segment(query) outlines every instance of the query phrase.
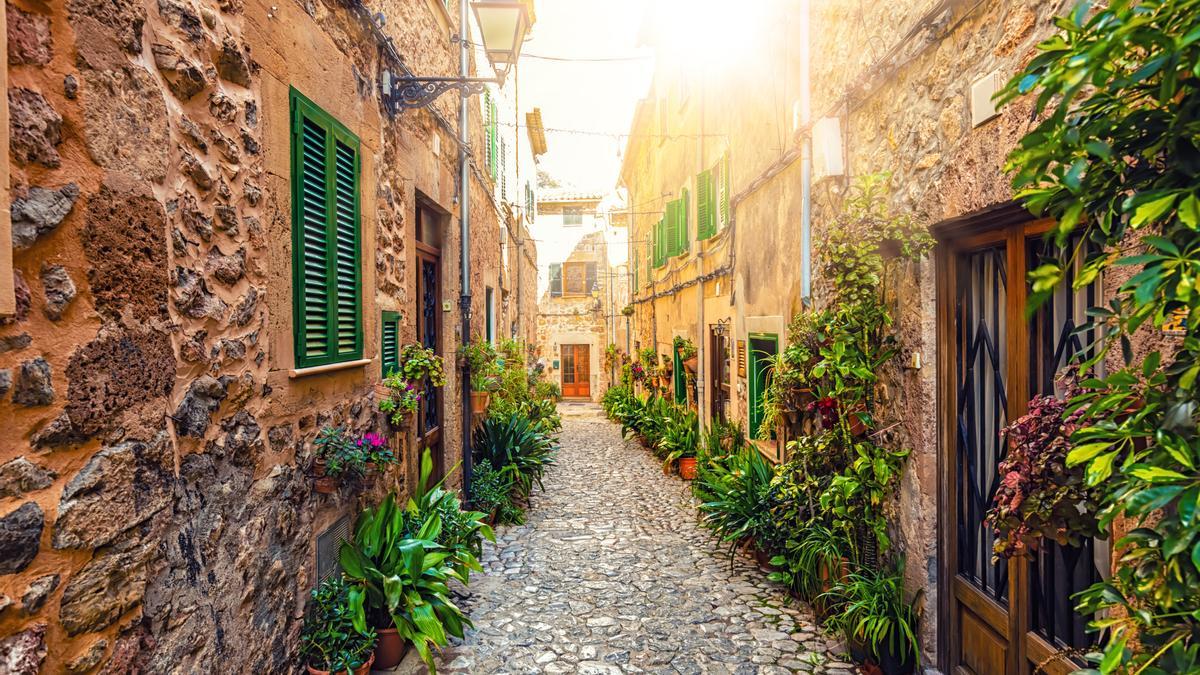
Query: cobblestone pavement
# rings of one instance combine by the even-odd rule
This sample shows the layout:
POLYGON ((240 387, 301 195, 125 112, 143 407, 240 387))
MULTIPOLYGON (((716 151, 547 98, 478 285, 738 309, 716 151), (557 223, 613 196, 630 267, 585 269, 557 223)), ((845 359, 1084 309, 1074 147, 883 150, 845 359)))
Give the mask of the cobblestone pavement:
MULTIPOLYGON (((498 529, 497 544, 484 549, 484 575, 473 575, 470 596, 462 601, 476 628, 439 655, 438 672, 501 673, 774 673, 807 672, 849 675, 855 671, 837 643, 821 635, 808 608, 793 600, 742 557, 731 565, 711 534, 698 526, 687 483, 663 475, 660 464, 635 441, 622 442, 618 426, 604 419, 599 407, 563 405, 564 425, 558 462, 548 473, 545 493, 536 492, 526 525, 498 529)), ((411 652, 398 671, 424 672, 411 652)))

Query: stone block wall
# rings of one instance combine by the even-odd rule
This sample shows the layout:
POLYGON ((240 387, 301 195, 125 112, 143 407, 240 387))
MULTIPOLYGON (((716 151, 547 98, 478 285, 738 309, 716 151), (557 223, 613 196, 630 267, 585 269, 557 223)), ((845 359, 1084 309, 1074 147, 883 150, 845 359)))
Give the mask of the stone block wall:
MULTIPOLYGON (((377 96, 383 57, 363 15, 379 12, 409 66, 420 73, 456 73, 458 48, 450 42, 449 14, 426 0, 371 0, 363 13, 338 0, 14 0, 7 5, 11 181, 16 312, 0 321, 0 618, 0 653, 11 672, 210 672, 229 667, 271 673, 292 672, 307 592, 315 580, 315 536, 335 520, 395 489, 411 488, 416 462, 411 433, 393 435, 404 464, 371 485, 345 488, 330 498, 314 494, 309 473, 315 433, 326 424, 384 432, 372 389, 379 376, 379 312, 400 311, 403 342, 415 340, 414 211, 419 198, 444 210, 443 291, 452 308, 444 317, 443 354, 457 348, 458 246, 454 104, 449 96, 434 105, 443 121, 424 111, 390 118, 377 96), (364 366, 320 374, 296 374, 292 352, 289 91, 292 86, 314 100, 361 139, 364 366)), ((490 181, 479 175, 473 188, 472 272, 478 288, 499 269, 490 181)), ((461 455, 456 374, 452 373, 446 399, 446 465, 461 455)), ((472 143, 481 143, 483 130, 476 110, 471 127, 472 143)))

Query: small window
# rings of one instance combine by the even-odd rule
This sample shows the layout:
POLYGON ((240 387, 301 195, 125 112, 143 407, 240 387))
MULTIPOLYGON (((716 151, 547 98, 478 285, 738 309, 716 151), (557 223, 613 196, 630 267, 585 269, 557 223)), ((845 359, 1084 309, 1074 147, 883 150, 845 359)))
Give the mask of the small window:
POLYGON ((382 370, 382 374, 385 378, 391 373, 399 368, 398 356, 399 352, 399 324, 400 316, 398 312, 384 311, 381 315, 381 339, 380 350, 382 370))
POLYGON ((563 294, 566 296, 575 296, 586 295, 590 290, 587 285, 588 269, 589 263, 576 262, 563 264, 563 294))
POLYGON ((293 89, 291 93, 292 127, 293 272, 295 363, 300 368, 359 359, 362 353, 360 207, 360 160, 358 139, 336 120, 293 89))
POLYGON ((418 242, 434 249, 440 249, 442 245, 442 215, 424 203, 419 203, 416 210, 416 233, 418 242))
POLYGON ((583 219, 582 208, 575 206, 563 206, 563 225, 583 225, 583 219))

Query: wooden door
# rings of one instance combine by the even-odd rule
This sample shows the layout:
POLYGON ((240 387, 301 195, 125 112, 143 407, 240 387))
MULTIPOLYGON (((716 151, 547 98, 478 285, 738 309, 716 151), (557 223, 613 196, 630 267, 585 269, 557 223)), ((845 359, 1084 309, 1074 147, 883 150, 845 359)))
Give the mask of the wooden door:
POLYGON ((1074 332, 1095 292, 1070 290, 1070 284, 1028 321, 1025 317, 1026 273, 1048 257, 1062 254, 1040 241, 1048 222, 1028 222, 996 228, 983 234, 944 239, 939 262, 941 346, 943 381, 941 415, 943 523, 943 594, 947 598, 945 626, 948 631, 948 673, 976 675, 1041 672, 1068 673, 1079 667, 1065 658, 1052 658, 1057 650, 1087 646, 1086 619, 1074 613, 1070 596, 1096 579, 1097 548, 1091 544, 1075 550, 1045 544, 1033 559, 992 560, 993 533, 983 520, 1000 481, 998 465, 1007 453, 999 431, 1026 411, 1028 400, 1038 394, 1054 392, 1053 376, 1083 344, 1074 332))
POLYGON ((561 363, 562 391, 564 398, 590 398, 590 350, 589 345, 562 345, 561 349, 562 365, 561 363))
POLYGON ((715 327, 710 328, 711 333, 709 354, 710 358, 709 372, 710 376, 710 414, 712 421, 727 421, 727 408, 730 397, 730 361, 729 338, 715 327))
MULTIPOLYGON (((418 208, 418 240, 416 244, 417 294, 417 330, 418 342, 442 356, 442 314, 441 299, 442 295, 440 249, 428 242, 439 242, 432 232, 440 220, 436 213, 423 206, 418 208)), ((444 418, 444 393, 442 387, 436 387, 427 379, 423 384, 424 388, 423 395, 416 412, 416 427, 418 435, 418 447, 420 455, 429 448, 434 464, 433 481, 439 480, 445 473, 443 434, 444 418)))

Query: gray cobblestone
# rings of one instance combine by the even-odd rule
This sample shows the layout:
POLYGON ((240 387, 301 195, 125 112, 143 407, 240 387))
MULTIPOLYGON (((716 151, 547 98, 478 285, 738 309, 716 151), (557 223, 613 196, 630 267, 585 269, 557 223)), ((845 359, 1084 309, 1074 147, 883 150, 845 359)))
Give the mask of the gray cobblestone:
MULTIPOLYGON (((476 625, 437 656, 439 672, 502 673, 734 673, 750 675, 799 672, 828 673, 825 663, 841 665, 846 656, 810 646, 824 643, 809 608, 789 596, 746 559, 728 560, 718 542, 699 525, 687 483, 663 475, 659 462, 635 442, 622 440, 617 426, 604 419, 598 407, 565 409, 558 464, 548 472, 545 493, 535 493, 526 524, 497 529, 497 545, 487 545, 482 558, 485 574, 473 575, 471 586, 458 601, 476 625)), ((411 651, 396 673, 426 672, 411 651)))

